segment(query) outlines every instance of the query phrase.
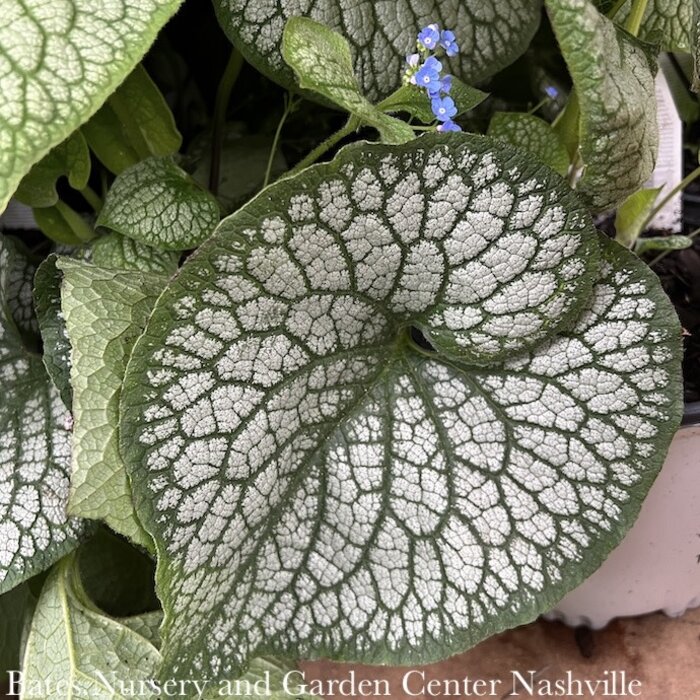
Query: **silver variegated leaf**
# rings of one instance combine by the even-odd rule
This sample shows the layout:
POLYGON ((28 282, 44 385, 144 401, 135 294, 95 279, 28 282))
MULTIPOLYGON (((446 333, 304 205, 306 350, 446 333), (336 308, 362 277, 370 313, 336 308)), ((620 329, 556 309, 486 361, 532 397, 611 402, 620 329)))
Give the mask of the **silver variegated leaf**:
POLYGON ((680 415, 680 327, 654 276, 618 245, 597 238, 580 203, 557 176, 499 141, 461 135, 430 135, 404 146, 357 145, 343 150, 335 160, 279 182, 222 223, 217 233, 188 261, 163 293, 132 355, 122 392, 121 438, 139 515, 158 545, 158 591, 165 607, 164 641, 165 673, 227 677, 261 654, 418 664, 450 655, 503 628, 526 622, 551 605, 601 563, 629 526, 662 461, 680 415), (414 342, 412 329, 421 329, 435 351, 414 342))
POLYGON ((170 251, 178 251, 197 247, 212 233, 220 219, 219 206, 215 198, 184 171, 170 158, 157 158, 153 157, 142 161, 122 172, 112 184, 96 224, 146 245, 170 251))
POLYGON ((106 0, 96 3, 91 0, 69 0, 47 3, 42 0, 4 0, 0 28, 0 131, 3 137, 0 147, 0 212, 4 209, 10 197, 27 171, 51 149, 62 141, 95 112, 139 61, 160 29, 180 5, 181 0, 106 0))
MULTIPOLYGON (((9 238, 3 236, 0 241, 0 388, 3 396, 0 405, 0 594, 47 568, 55 561, 75 547, 84 530, 84 525, 76 519, 68 519, 66 511, 69 484, 71 419, 56 389, 49 379, 41 357, 28 349, 19 329, 32 327, 24 315, 25 305, 14 281, 23 277, 19 271, 28 269, 26 260, 9 238)), ((31 305, 31 285, 28 292, 31 305)))
MULTIPOLYGON (((691 52, 693 44, 692 30, 693 24, 693 4, 696 0, 648 0, 640 28, 639 37, 644 41, 659 45, 663 50, 691 52)), ((625 0, 614 18, 619 24, 624 25, 629 17, 634 0, 625 0)), ((595 0, 595 4, 601 12, 607 13, 618 4, 615 0, 595 0)))
POLYGON ((179 255, 178 251, 164 251, 145 244, 133 239, 114 232, 110 232, 94 241, 91 246, 91 260, 96 266, 105 268, 146 272, 168 275, 172 274, 177 270, 179 255))
POLYGON ((213 0, 220 24, 231 40, 259 70, 288 87, 296 86, 292 72, 284 63, 281 52, 281 42, 285 23, 292 17, 309 17, 342 33, 350 43, 353 55, 355 71, 364 94, 373 101, 385 98, 401 85, 406 54, 414 50, 418 31, 429 23, 440 22, 443 27, 455 30, 461 49, 461 55, 450 62, 451 72, 467 83, 474 83, 491 76, 512 62, 525 51, 540 22, 541 0, 400 0, 396 2, 377 2, 370 0, 348 3, 343 0, 213 0))
POLYGON ((584 168, 578 187, 593 209, 601 211, 613 208, 642 186, 650 177, 656 161, 658 147, 657 104, 655 88, 656 59, 649 46, 644 45, 598 12, 591 0, 544 0, 550 19, 574 83, 580 107, 579 150, 584 168))

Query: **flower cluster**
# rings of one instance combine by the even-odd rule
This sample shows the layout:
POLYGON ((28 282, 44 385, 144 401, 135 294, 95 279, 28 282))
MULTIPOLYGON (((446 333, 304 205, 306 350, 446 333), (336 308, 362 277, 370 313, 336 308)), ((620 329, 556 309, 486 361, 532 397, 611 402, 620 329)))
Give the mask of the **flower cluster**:
POLYGON ((418 33, 417 44, 418 52, 410 54, 405 58, 408 66, 405 75, 405 81, 426 90, 430 100, 432 112, 440 123, 437 128, 438 131, 461 131, 461 128, 451 119, 457 114, 457 108, 450 94, 452 83, 452 76, 443 72, 443 64, 435 54, 440 51, 449 57, 455 56, 459 51, 454 32, 447 30, 441 31, 438 24, 430 24, 418 33))

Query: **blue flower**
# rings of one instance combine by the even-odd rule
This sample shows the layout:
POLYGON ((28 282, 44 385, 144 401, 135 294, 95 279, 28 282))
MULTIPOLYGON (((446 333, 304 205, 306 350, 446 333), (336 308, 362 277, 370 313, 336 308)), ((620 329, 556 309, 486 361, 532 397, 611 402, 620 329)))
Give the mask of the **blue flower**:
POLYGON ((442 83, 440 79, 440 73, 442 69, 442 64, 434 57, 432 56, 427 58, 424 63, 415 75, 415 82, 419 87, 427 89, 429 93, 437 92, 441 89, 442 83))
POLYGON ((444 97, 434 97, 431 101, 431 108, 435 116, 439 121, 451 123, 451 118, 457 114, 457 109, 452 98, 446 96, 444 97))
POLYGON ((440 32, 438 24, 430 24, 421 31, 418 35, 418 44, 430 51, 434 50, 437 47, 440 40, 440 32))
POLYGON ((559 92, 557 88, 553 86, 550 85, 545 88, 545 92, 551 99, 555 99, 559 96, 559 92))
POLYGON ((447 94, 451 93, 453 76, 449 74, 447 74, 442 77, 441 82, 441 92, 447 94))
POLYGON ((447 56, 452 57, 458 55, 459 49, 454 32, 446 30, 441 33, 439 40, 439 45, 444 49, 447 56))
POLYGON ((460 126, 454 122, 450 120, 445 122, 438 125, 437 130, 439 132, 461 132, 462 130, 460 126))

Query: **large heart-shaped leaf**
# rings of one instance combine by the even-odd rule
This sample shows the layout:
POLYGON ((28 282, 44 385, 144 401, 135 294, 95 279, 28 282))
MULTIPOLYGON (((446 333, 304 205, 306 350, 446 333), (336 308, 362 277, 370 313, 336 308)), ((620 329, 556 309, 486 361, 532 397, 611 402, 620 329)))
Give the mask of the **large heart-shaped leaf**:
POLYGON ((27 286, 28 299, 24 293, 18 296, 16 282, 19 272, 29 269, 26 260, 10 239, 3 236, 0 240, 0 390, 2 394, 0 405, 0 594, 45 569, 75 546, 85 527, 80 521, 67 518, 66 507, 69 486, 71 418, 48 376, 40 356, 28 349, 21 331, 29 332, 34 326, 23 313, 27 303, 31 309, 31 281, 27 286))
POLYGON ((295 83, 291 70, 284 64, 281 52, 281 42, 285 23, 293 16, 309 17, 343 34, 350 42, 355 68, 363 93, 372 101, 385 98, 400 86, 406 54, 414 49, 418 30, 432 22, 441 22, 444 27, 455 30, 461 49, 461 55, 450 62, 451 72, 469 84, 491 76, 509 64, 525 51, 540 21, 541 0, 402 0, 398 3, 363 0, 359 3, 348 3, 343 0, 213 0, 220 24, 232 41, 259 70, 288 87, 293 88, 295 83))
POLYGON ((505 627, 531 620, 597 567, 623 536, 656 474, 680 417, 680 327, 654 276, 620 246, 597 239, 579 202, 556 175, 498 141, 463 135, 428 135, 405 146, 351 145, 333 161, 277 183, 225 221, 166 288, 132 354, 122 391, 121 446, 132 480, 137 511, 157 543, 159 595, 164 604, 164 674, 226 676, 260 653, 392 663, 424 662, 447 656, 505 627), (413 341, 418 327, 437 350, 413 341))
POLYGON ((5 0, 0 20, 0 132, 4 135, 0 144, 0 213, 27 170, 51 149, 62 141, 95 112, 137 63, 151 44, 159 30, 180 5, 181 0, 106 0, 96 3, 91 0, 64 0, 48 3, 41 0, 5 0))
POLYGON ((655 164, 658 147, 658 134, 655 85, 656 59, 647 47, 599 13, 591 0, 544 0, 556 35, 576 88, 581 115, 579 133, 580 154, 585 168, 579 187, 592 207, 600 211, 613 208, 642 186, 649 179, 655 164))

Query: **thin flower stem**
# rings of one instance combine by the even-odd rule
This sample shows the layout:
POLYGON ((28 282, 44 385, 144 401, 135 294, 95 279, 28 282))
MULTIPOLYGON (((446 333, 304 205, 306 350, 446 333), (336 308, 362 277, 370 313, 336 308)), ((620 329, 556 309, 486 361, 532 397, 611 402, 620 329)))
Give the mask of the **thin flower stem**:
POLYGON ((353 115, 351 115, 346 124, 340 129, 330 136, 312 151, 293 168, 289 172, 290 175, 295 174, 314 163, 336 145, 340 141, 354 132, 358 127, 360 123, 358 118, 353 115))
MULTIPOLYGON (((673 250, 665 250, 654 258, 648 263, 648 267, 653 267, 664 258, 672 252, 677 252, 673 250)), ((700 233, 700 227, 688 235, 687 238, 692 239, 696 238, 700 233)))
POLYGON ((296 107, 296 102, 294 97, 288 94, 285 98, 285 108, 278 124, 270 151, 267 164, 265 176, 262 187, 264 189, 269 184, 275 155, 277 151, 281 135, 282 130, 287 118, 296 107))
POLYGON ((103 206, 103 202, 100 196, 88 185, 87 185, 79 191, 83 197, 93 209, 95 213, 99 214, 103 206))
POLYGON ((537 111, 538 111, 544 106, 551 101, 551 98, 547 97, 546 97, 534 106, 528 113, 528 115, 535 115, 537 111))
POLYGON ((629 33, 636 37, 639 33, 644 16, 646 12, 649 0, 633 0, 631 11, 626 23, 625 27, 629 33))
POLYGON ((647 229, 653 220, 676 195, 684 190, 693 182, 700 177, 700 167, 698 167, 667 194, 654 208, 649 214, 645 220, 641 230, 647 229))
POLYGON ((239 51, 234 47, 218 87, 215 102, 213 120, 211 150, 211 159, 209 183, 209 190, 216 196, 219 188, 221 152, 223 144, 227 108, 230 101, 230 96, 244 62, 243 58, 239 51))

